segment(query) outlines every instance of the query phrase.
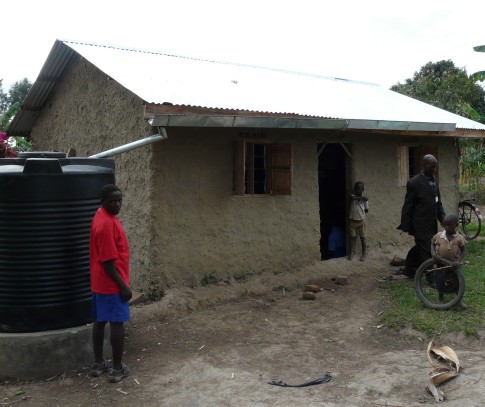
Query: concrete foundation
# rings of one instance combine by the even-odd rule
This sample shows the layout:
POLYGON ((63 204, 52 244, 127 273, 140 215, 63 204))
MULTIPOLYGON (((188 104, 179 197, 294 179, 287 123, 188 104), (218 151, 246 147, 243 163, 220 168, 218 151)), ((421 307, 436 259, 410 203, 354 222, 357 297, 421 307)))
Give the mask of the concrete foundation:
POLYGON ((55 376, 67 370, 71 370, 90 365, 93 360, 93 355, 91 339, 92 324, 59 330, 28 333, 0 333, 0 378, 13 378, 26 380, 33 379, 43 379, 55 376))

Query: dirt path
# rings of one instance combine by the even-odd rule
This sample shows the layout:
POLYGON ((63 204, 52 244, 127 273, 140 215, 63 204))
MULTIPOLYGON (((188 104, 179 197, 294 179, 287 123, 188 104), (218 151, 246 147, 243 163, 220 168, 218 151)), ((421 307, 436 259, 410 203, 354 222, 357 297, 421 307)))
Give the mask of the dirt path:
MULTIPOLYGON (((316 263, 290 275, 283 274, 258 276, 243 284, 235 283, 192 289, 172 290, 158 303, 134 307, 127 333, 126 362, 134 368, 134 374, 118 385, 109 384, 105 376, 95 379, 87 377, 86 370, 65 373, 54 380, 25 383, 3 383, 0 387, 0 405, 51 406, 194 406, 416 406, 435 401, 423 390, 431 367, 426 355, 427 340, 411 330, 394 331, 377 325, 378 315, 386 306, 376 278, 392 271, 389 261, 395 253, 392 248, 374 254, 365 262, 349 262, 345 258, 316 263), (294 385, 327 374, 332 374, 332 382, 301 388, 272 386, 266 383, 274 379, 294 385), (302 284, 317 281, 323 288, 314 301, 302 301, 302 284), (342 275, 349 276, 349 285, 337 285, 331 278, 342 275)), ((464 368, 462 373, 443 387, 448 396, 447 406, 482 406, 485 402, 485 376, 485 356, 483 352, 483 340, 449 336, 444 343, 455 350, 464 368)))

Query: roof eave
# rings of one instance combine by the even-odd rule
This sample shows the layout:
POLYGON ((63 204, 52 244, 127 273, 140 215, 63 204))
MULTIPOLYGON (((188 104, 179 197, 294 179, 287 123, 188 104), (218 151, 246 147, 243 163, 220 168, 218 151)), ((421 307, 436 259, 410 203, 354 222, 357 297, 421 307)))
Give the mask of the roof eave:
POLYGON ((415 133, 424 132, 429 132, 446 134, 450 136, 455 133, 456 127, 454 123, 442 123, 420 122, 374 120, 317 118, 272 117, 266 116, 211 115, 182 115, 158 114, 151 116, 148 120, 149 124, 155 127, 219 127, 242 128, 273 128, 296 129, 347 130, 380 131, 394 131, 415 133))

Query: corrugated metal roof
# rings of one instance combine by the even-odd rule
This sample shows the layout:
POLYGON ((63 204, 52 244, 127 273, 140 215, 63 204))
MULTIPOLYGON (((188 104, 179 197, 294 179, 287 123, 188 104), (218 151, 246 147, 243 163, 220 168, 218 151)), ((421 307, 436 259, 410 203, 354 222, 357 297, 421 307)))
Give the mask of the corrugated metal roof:
POLYGON ((485 130, 484 125, 421 102, 373 84, 258 67, 189 58, 159 53, 64 41, 56 41, 37 80, 25 101, 24 108, 11 123, 11 130, 26 130, 33 125, 38 111, 48 98, 54 84, 77 52, 105 73, 148 103, 181 105, 217 109, 244 110, 272 114, 300 115, 336 119, 351 120, 354 128, 376 129, 377 123, 388 123, 383 127, 395 130, 421 129, 419 131, 452 131, 455 127, 463 129, 485 130))

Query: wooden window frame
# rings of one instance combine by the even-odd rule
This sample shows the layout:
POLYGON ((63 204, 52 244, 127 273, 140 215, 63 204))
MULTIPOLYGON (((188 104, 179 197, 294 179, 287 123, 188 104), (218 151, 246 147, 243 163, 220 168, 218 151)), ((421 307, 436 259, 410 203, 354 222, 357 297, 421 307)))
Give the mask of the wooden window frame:
MULTIPOLYGON (((432 154, 439 161, 439 148, 436 146, 421 146, 423 145, 415 146, 416 145, 410 146, 402 145, 398 147, 397 154, 398 180, 399 186, 406 186, 409 179, 421 172, 422 168, 422 158, 428 154, 432 154)), ((439 169, 436 169, 435 177, 438 181, 439 175, 439 169)))
POLYGON ((245 140, 236 140, 234 143, 234 180, 233 193, 238 196, 255 195, 291 195, 292 191, 292 144, 283 144, 263 142, 257 142, 245 140))

